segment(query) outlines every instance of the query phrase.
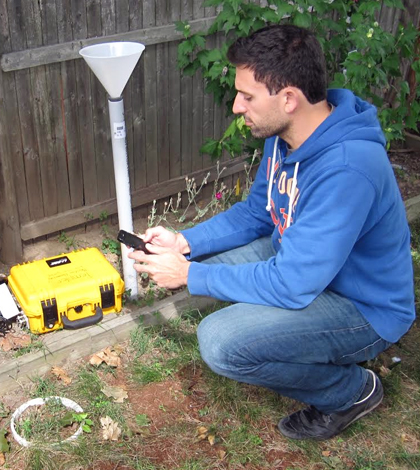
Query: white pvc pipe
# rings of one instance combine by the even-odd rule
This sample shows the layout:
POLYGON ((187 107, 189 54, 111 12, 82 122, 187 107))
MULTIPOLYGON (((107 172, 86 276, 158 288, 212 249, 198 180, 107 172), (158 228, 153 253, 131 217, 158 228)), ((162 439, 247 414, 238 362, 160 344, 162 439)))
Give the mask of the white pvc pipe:
MULTIPOLYGON (((124 110, 123 97, 108 100, 109 108, 112 143, 115 182, 118 213, 119 228, 133 233, 133 225, 128 164, 126 141, 126 130, 124 116, 124 110)), ((137 273, 134 268, 134 261, 128 258, 129 249, 122 243, 121 247, 123 270, 123 274, 125 285, 125 289, 131 291, 131 297, 138 297, 137 273)))

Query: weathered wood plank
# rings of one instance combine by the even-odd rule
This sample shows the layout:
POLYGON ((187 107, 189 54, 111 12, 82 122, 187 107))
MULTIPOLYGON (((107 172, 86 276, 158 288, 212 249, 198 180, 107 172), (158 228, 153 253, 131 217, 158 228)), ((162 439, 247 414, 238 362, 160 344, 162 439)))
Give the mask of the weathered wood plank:
MULTIPOLYGON (((77 78, 75 64, 74 62, 63 62, 61 66, 62 100, 61 100, 63 127, 63 135, 68 173, 67 177, 69 183, 71 208, 79 207, 83 205, 84 197, 83 190, 82 165, 80 145, 81 139, 79 132, 77 101, 77 78)), ((68 41, 73 39, 72 17, 71 2, 58 2, 57 11, 58 40, 61 42, 68 41)))
MULTIPOLYGON (((28 220, 21 218, 21 223, 30 220, 36 220, 44 217, 44 211, 41 191, 40 158, 34 125, 33 112, 33 101, 30 70, 19 70, 15 74, 17 105, 20 122, 20 139, 23 150, 24 162, 24 176, 26 184, 26 196, 28 200, 28 220)), ((11 45, 13 49, 17 48, 23 49, 27 47, 36 47, 39 43, 39 38, 33 36, 35 28, 26 28, 26 22, 31 16, 30 5, 23 3, 19 0, 12 5, 8 2, 8 11, 11 45)))
MULTIPOLYGON (((133 128, 132 123, 133 119, 132 98, 131 87, 130 85, 131 77, 123 91, 124 107, 124 115, 126 126, 126 135, 129 175, 130 183, 134 176, 133 145, 133 128)), ((129 4, 128 0, 120 0, 115 3, 115 33, 124 33, 129 31, 129 4)))
MULTIPOLYGON (((0 206, 2 209, 0 212, 0 258, 7 263, 13 263, 19 260, 22 256, 23 252, 21 239, 15 235, 20 231, 20 224, 15 185, 14 183, 13 170, 12 154, 7 136, 7 132, 8 124, 4 113, 0 113, 0 159, 1 163, 0 168, 0 206)), ((3 82, 3 72, 0 71, 0 103, 4 101, 3 82)))
MULTIPOLYGON (((170 179, 169 140, 169 83, 168 62, 169 58, 168 51, 168 43, 156 44, 156 69, 157 91, 157 129, 159 134, 157 141, 158 175, 158 182, 166 181, 170 179)), ((168 0, 156 0, 156 26, 169 23, 168 10, 168 0)))
MULTIPOLYGON (((203 167, 203 156, 200 152, 200 148, 203 142, 203 125, 204 103, 204 81, 200 70, 193 76, 192 83, 193 102, 192 113, 192 130, 191 153, 191 165, 193 171, 203 167)), ((205 12, 201 2, 193 2, 193 19, 204 17, 205 12)))
MULTIPOLYGON (((26 241, 73 227, 86 223, 88 213, 90 220, 98 220, 101 214, 105 212, 109 215, 117 214, 117 206, 116 199, 112 198, 98 203, 64 212, 54 216, 21 225, 21 238, 26 241)), ((155 198, 157 200, 169 197, 180 192, 185 191, 185 176, 181 176, 162 183, 158 183, 132 192, 132 207, 135 208, 151 203, 155 198)), ((224 177, 243 171, 246 158, 243 157, 223 163, 226 169, 223 173, 224 177)), ((213 182, 217 175, 215 166, 194 172, 187 176, 194 177, 196 181, 202 181, 205 175, 210 171, 209 183, 213 182)))
MULTIPOLYGON (((193 77, 183 75, 181 79, 181 120, 182 124, 181 129, 181 154, 182 158, 181 163, 181 173, 186 174, 192 171, 192 137, 193 121, 192 117, 193 101, 193 77)), ((191 22, 193 18, 193 0, 182 0, 181 7, 181 17, 183 21, 187 20, 191 22)))
MULTIPOLYGON (((63 120, 62 117, 62 85, 61 68, 60 64, 52 64, 46 69, 48 84, 48 111, 50 123, 49 127, 50 135, 48 138, 51 142, 52 147, 49 157, 54 163, 55 181, 51 183, 55 186, 56 196, 56 207, 57 213, 71 209, 70 198, 70 191, 68 178, 67 155, 65 149, 63 120)), ((57 10, 55 1, 47 0, 42 0, 41 6, 43 42, 46 45, 58 43, 57 10)))
MULTIPOLYGON (((1 67, 6 72, 44 65, 76 59, 80 59, 79 50, 83 47, 104 42, 119 41, 137 41, 147 45, 151 45, 178 40, 182 39, 182 34, 176 31, 174 25, 167 25, 158 27, 151 27, 133 31, 105 36, 100 35, 83 40, 75 40, 65 43, 42 47, 37 47, 27 50, 23 47, 17 51, 4 54, 1 59, 1 67)), ((212 17, 191 21, 191 32, 200 31, 208 28, 212 21, 212 17)), ((95 3, 94 0, 87 0, 88 16, 94 23, 94 16, 89 13, 95 10, 90 4, 95 3)))
MULTIPOLYGON (((207 138, 214 138, 215 105, 214 99, 212 95, 204 92, 203 119, 202 138, 201 144, 204 143, 207 138)), ((208 37, 206 42, 208 49, 212 49, 216 47, 216 39, 214 35, 212 37, 208 37)), ((202 157, 203 166, 206 167, 211 165, 212 161, 210 156, 206 154, 203 154, 202 157)), ((205 16, 210 17, 215 16, 216 12, 215 6, 210 8, 205 8, 205 16)))
MULTIPOLYGON (((41 188, 37 189, 37 193, 41 189, 43 203, 44 215, 47 216, 58 213, 56 170, 56 162, 54 152, 54 147, 52 137, 52 130, 50 116, 50 96, 49 83, 47 71, 45 65, 32 70, 30 74, 31 78, 31 85, 33 96, 32 102, 35 131, 39 151, 41 178, 41 188)), ((30 2, 25 12, 25 18, 31 25, 31 34, 27 36, 30 44, 35 45, 43 44, 46 38, 43 34, 41 15, 46 5, 38 2, 30 2)), ((28 197, 33 197, 29 193, 28 197)), ((44 31, 48 28, 44 27, 44 31)))
MULTIPOLYGON (((24 174, 23 158, 19 135, 19 118, 17 112, 17 107, 14 78, 13 74, 5 74, 0 71, 0 109, 12 109, 9 114, 0 111, 0 208, 0 257, 4 262, 12 264, 21 259, 23 252, 21 238, 15 235, 20 232, 20 211, 27 216, 29 212, 27 202, 25 187, 19 193, 15 185, 15 178, 24 174), (19 208, 18 200, 23 202, 23 208, 19 208)), ((0 37, 0 51, 11 51, 11 46, 7 8, 7 0, 0 0, 0 37)))
MULTIPOLYGON (((104 100, 104 104, 106 103, 103 113, 99 113, 98 118, 98 125, 101 131, 98 142, 100 145, 98 149, 101 155, 105 157, 102 161, 99 174, 99 178, 106 183, 102 186, 105 190, 105 185, 107 185, 106 191, 98 194, 101 200, 107 197, 113 197, 115 194, 115 183, 112 148, 111 135, 111 130, 109 120, 108 94, 106 93, 106 99, 104 100)), ((114 35, 116 31, 115 16, 115 5, 114 0, 101 0, 100 4, 101 8, 101 25, 102 27, 101 36, 114 35)))
MULTIPOLYGON (((91 94, 91 104, 93 112, 93 132, 95 153, 94 153, 96 177, 97 195, 97 201, 105 200, 112 197, 111 188, 113 178, 112 155, 107 95, 105 90, 102 85, 93 73, 90 72, 91 94)), ((88 37, 98 37, 102 36, 101 0, 86 0, 87 14, 88 37)), ((88 69, 87 63, 84 63, 84 67, 88 69)))
MULTIPOLYGON (((131 190, 136 190, 146 186, 146 143, 145 120, 145 100, 144 96, 145 90, 144 80, 145 76, 144 69, 144 59, 145 51, 134 70, 128 85, 131 89, 132 99, 132 131, 133 145, 132 156, 128 160, 134 164, 133 172, 130 172, 130 180, 131 190)), ((129 0, 130 16, 130 30, 140 30, 143 26, 143 3, 136 0, 129 0)))
MULTIPOLYGON (((75 66, 77 81, 77 101, 78 123, 78 134, 80 138, 79 148, 82 165, 82 175, 80 175, 83 182, 84 205, 90 205, 98 201, 97 188, 97 175, 95 161, 95 148, 94 135, 93 112, 91 98, 91 77, 96 83, 96 78, 92 76, 84 61, 76 61, 75 66)), ((88 24, 86 0, 73 0, 72 3, 73 12, 72 17, 77 19, 73 27, 73 35, 75 39, 86 38, 88 35, 88 24)))
MULTIPOLYGON (((51 98, 49 74, 45 66, 32 70, 30 75, 33 94, 33 111, 35 130, 40 156, 41 184, 41 191, 44 204, 44 213, 46 216, 58 213, 58 201, 55 152, 51 116, 51 109, 52 105, 51 98)), ((45 1, 41 3, 31 3, 32 7, 30 16, 26 11, 25 19, 26 17, 36 31, 36 35, 33 40, 40 44, 46 44, 50 38, 51 31, 50 16, 51 10, 45 1), (43 22, 44 28, 41 27, 43 22)), ((54 16, 53 20, 55 25, 56 19, 54 16)), ((55 43, 57 39, 55 36, 55 43)))
MULTIPOLYGON (((169 178, 173 178, 182 174, 181 165, 181 110, 180 103, 181 81, 181 72, 178 67, 177 62, 178 46, 179 42, 170 42, 168 52, 168 75, 169 111, 168 115, 169 135, 169 178)), ((181 20, 181 0, 171 1, 170 20, 173 23, 181 20)))
MULTIPOLYGON (((147 117, 145 122, 146 140, 146 183, 148 186, 158 182, 158 139, 157 102, 158 98, 157 83, 157 64, 156 45, 148 47, 145 51, 144 56, 145 92, 145 113, 147 117)), ((156 25, 156 6, 155 2, 143 2, 143 27, 150 27, 156 25)))

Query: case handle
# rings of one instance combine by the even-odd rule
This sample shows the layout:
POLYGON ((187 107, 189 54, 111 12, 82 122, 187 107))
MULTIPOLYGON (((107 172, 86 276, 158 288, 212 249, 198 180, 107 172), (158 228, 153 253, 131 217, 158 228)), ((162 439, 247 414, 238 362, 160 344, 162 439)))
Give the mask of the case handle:
POLYGON ((100 306, 96 307, 96 311, 95 315, 86 317, 78 320, 70 320, 64 316, 62 317, 63 329, 69 329, 73 330, 82 328, 93 325, 100 322, 103 318, 103 312, 100 306))

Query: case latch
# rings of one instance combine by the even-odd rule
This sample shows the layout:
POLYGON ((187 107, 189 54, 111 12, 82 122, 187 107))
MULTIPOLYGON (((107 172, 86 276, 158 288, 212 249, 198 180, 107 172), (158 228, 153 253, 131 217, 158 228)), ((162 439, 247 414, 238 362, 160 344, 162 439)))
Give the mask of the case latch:
POLYGON ((115 306, 115 296, 114 285, 112 282, 111 284, 107 284, 102 286, 100 286, 101 299, 101 303, 102 309, 105 309, 110 308, 115 306))
POLYGON ((41 305, 43 310, 44 326, 49 329, 53 328, 56 322, 58 322, 58 313, 56 299, 52 298, 53 299, 48 299, 41 301, 41 305))

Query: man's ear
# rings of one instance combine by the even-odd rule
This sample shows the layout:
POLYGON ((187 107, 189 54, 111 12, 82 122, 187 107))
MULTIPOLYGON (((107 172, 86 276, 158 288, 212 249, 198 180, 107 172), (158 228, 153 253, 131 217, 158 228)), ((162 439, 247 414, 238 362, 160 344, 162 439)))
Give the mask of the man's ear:
POLYGON ((287 87, 282 90, 281 91, 283 96, 281 98, 283 106, 285 113, 290 114, 294 112, 298 106, 299 100, 297 89, 293 87, 287 87))

